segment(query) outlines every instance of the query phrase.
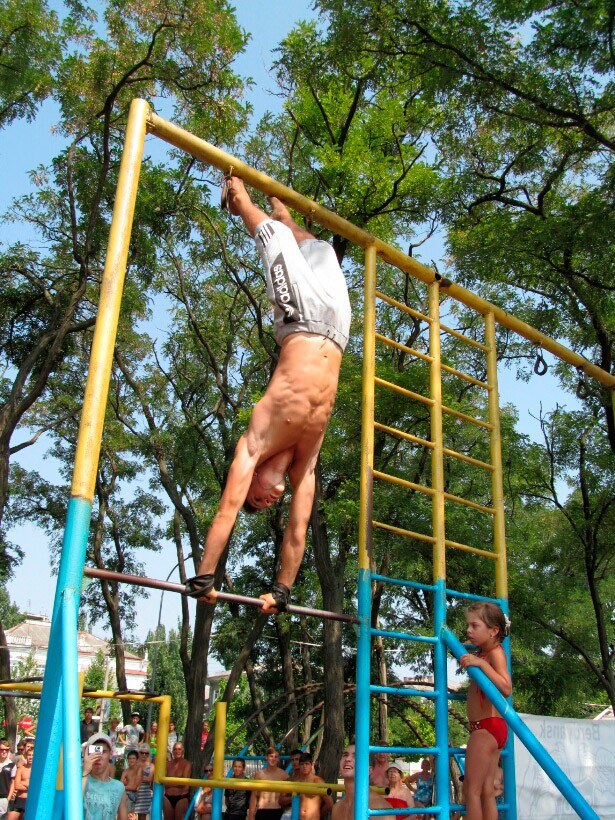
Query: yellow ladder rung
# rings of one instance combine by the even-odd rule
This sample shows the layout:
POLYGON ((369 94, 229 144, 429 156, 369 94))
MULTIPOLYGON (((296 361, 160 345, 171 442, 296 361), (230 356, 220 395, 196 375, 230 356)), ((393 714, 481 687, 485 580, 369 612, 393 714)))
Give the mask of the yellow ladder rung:
POLYGON ((489 346, 472 339, 457 331, 441 323, 440 328, 454 337, 480 349, 486 352, 490 350, 489 346))
POLYGON ((491 390, 490 386, 486 383, 479 380, 450 366, 441 363, 441 369, 457 377, 482 388, 486 390, 491 390))
POLYGON ((372 525, 377 528, 392 532, 396 534, 430 543, 434 543, 436 539, 432 536, 426 535, 412 531, 386 524, 373 520, 372 525))
POLYGON ((490 515, 495 515, 496 511, 493 507, 488 507, 452 494, 445 492, 443 495, 446 500, 455 502, 478 510, 490 515))
POLYGON ((382 379, 378 377, 374 377, 374 383, 393 390, 403 395, 425 404, 432 405, 434 404, 434 400, 430 398, 426 397, 395 384, 382 379))
POLYGON ((402 438, 417 444, 433 449, 434 443, 425 439, 416 436, 380 423, 378 422, 374 422, 374 427, 382 431, 397 437, 402 438))
POLYGON ((432 357, 424 353, 395 341, 377 332, 375 334, 376 340, 382 342, 388 346, 393 347, 421 359, 431 363, 432 361, 432 357))
POLYGON ((373 476, 397 485, 406 487, 415 491, 431 496, 433 496, 435 492, 432 488, 423 486, 410 481, 375 470, 373 472, 373 476))
POLYGON ((445 540, 445 546, 451 548, 463 551, 490 558, 495 560, 498 556, 498 554, 494 552, 484 550, 460 543, 455 541, 445 540))
POLYGON ((442 407, 442 412, 468 422, 484 428, 491 431, 494 427, 491 423, 480 420, 459 411, 453 409, 443 404, 442 407))
POLYGON ((431 324, 432 318, 397 301, 376 290, 375 293, 376 298, 378 298, 416 318, 431 324))
POLYGON ((493 465, 480 460, 447 448, 443 448, 443 453, 450 456, 464 461, 478 467, 491 471, 495 469, 493 465))

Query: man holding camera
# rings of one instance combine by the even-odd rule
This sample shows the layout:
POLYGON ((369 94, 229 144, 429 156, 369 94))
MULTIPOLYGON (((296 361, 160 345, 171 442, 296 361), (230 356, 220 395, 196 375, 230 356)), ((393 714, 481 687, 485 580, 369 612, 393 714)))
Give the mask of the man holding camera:
POLYGON ((112 752, 112 746, 110 738, 102 733, 97 733, 91 737, 85 747, 82 774, 82 783, 84 802, 84 820, 128 820, 128 812, 124 784, 110 777, 109 771, 112 752))

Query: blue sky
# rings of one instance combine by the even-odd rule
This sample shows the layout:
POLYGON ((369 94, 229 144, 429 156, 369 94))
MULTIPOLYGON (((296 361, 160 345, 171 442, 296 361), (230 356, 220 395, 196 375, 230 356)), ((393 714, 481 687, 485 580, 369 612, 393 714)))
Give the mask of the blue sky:
MULTIPOLYGON (((269 0, 263 5, 250 0, 238 0, 235 4, 240 25, 253 35, 245 55, 237 61, 237 70, 255 79, 253 103, 256 117, 260 117, 265 111, 278 109, 280 102, 273 94, 274 84, 267 71, 274 57, 272 51, 298 20, 313 16, 308 4, 287 0, 269 0), (267 16, 263 22, 264 8, 267 16)), ((62 147, 61 141, 53 135, 52 129, 58 115, 52 103, 46 103, 34 123, 16 123, 0 133, 0 161, 4 176, 0 190, 0 213, 9 208, 11 199, 29 191, 29 172, 41 164, 46 164, 62 147)), ((8 585, 11 597, 24 611, 51 615, 55 583, 42 583, 41 567, 48 567, 49 561, 44 534, 35 527, 26 526, 13 530, 10 537, 24 548, 26 556, 8 585)), ((556 401, 572 406, 574 399, 561 394, 554 379, 549 375, 541 379, 533 378, 529 384, 516 381, 511 371, 500 370, 501 401, 513 403, 519 407, 520 429, 536 437, 540 430, 529 414, 538 415, 541 400, 545 409, 553 407, 556 401)), ((144 640, 147 630, 157 623, 160 594, 154 591, 148 599, 139 603, 136 614, 136 634, 144 640)), ((36 446, 21 452, 19 459, 28 469, 38 469, 48 475, 54 466, 42 459, 47 443, 42 439, 36 446)), ((146 572, 154 577, 164 578, 176 562, 172 547, 167 557, 154 554, 146 557, 146 572)), ((164 599, 164 621, 168 627, 175 627, 180 615, 179 600, 168 592, 164 599)), ((14 227, 0 225, 0 240, 14 239, 14 227)), ((436 255, 433 248, 425 252, 427 260, 436 255)))

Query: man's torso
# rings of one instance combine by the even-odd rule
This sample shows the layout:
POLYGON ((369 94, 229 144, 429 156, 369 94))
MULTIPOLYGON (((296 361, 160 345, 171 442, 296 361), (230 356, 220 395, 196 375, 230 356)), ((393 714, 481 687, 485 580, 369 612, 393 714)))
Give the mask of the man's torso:
POLYGON ((307 462, 322 441, 334 404, 342 355, 341 351, 335 343, 320 336, 309 334, 295 334, 286 339, 282 348, 278 364, 264 396, 254 408, 248 434, 248 446, 261 451, 259 461, 263 461, 283 450, 293 447, 295 454, 292 462, 307 462))
MULTIPOLYGON (((266 809, 280 809, 280 814, 282 811, 278 803, 279 794, 275 792, 260 791, 256 793, 257 806, 257 810, 266 809)), ((266 780, 279 781, 288 779, 287 773, 282 769, 278 767, 268 767, 258 772, 255 776, 254 780, 266 780)))

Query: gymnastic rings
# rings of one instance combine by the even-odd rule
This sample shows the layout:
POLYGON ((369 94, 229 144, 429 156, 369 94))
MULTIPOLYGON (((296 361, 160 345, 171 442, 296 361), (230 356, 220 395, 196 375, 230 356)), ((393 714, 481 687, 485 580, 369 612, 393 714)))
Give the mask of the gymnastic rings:
POLYGON ((542 376, 546 374, 548 370, 548 365, 543 356, 541 348, 537 348, 536 360, 534 366, 534 373, 539 376, 542 376))
POLYGON ((587 383, 584 378, 584 374, 582 368, 577 368, 578 376, 579 376, 576 391, 576 397, 580 400, 587 400, 590 396, 590 391, 587 383))

